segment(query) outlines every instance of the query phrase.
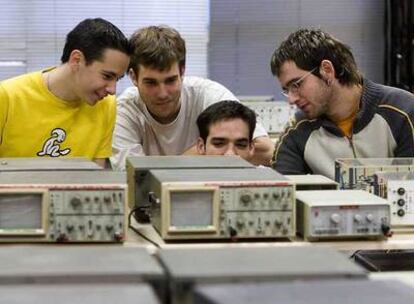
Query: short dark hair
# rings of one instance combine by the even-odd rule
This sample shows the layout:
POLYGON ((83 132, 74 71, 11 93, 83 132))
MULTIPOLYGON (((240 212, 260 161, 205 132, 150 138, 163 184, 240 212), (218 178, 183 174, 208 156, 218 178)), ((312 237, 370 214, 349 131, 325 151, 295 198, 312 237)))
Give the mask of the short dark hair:
POLYGON ((130 38, 130 43, 133 47, 133 53, 131 57, 130 66, 136 73, 138 73, 139 65, 141 65, 162 71, 169 69, 176 61, 178 63, 180 70, 185 66, 186 56, 186 48, 184 39, 181 36, 177 30, 167 26, 150 26, 137 30, 130 38))
POLYGON ((253 134, 255 129, 256 123, 256 113, 252 110, 239 102, 231 100, 225 100, 213 104, 208 107, 198 116, 197 121, 197 125, 199 130, 200 136, 205 144, 209 134, 209 130, 211 125, 217 122, 225 120, 230 120, 239 118, 247 124, 249 128, 249 141, 252 142, 253 138, 253 134))
POLYGON ((102 59, 103 54, 106 49, 112 49, 117 50, 129 56, 131 54, 132 50, 128 40, 118 28, 110 22, 101 18, 97 18, 93 19, 86 19, 82 21, 66 35, 66 41, 61 59, 62 63, 66 63, 69 59, 71 52, 76 49, 81 51, 85 57, 86 64, 91 64, 93 61, 102 59))
MULTIPOLYGON (((323 60, 327 60, 331 61, 336 72, 336 77, 342 85, 358 84, 362 82, 362 76, 358 70, 356 64, 354 57, 349 46, 334 38, 327 33, 319 29, 301 29, 289 35, 287 39, 282 42, 272 55, 270 65, 273 76, 279 76, 281 67, 286 61, 292 61, 296 64, 298 68, 309 71, 319 66, 323 60)), ((320 76, 318 68, 312 73, 319 78, 320 76)))

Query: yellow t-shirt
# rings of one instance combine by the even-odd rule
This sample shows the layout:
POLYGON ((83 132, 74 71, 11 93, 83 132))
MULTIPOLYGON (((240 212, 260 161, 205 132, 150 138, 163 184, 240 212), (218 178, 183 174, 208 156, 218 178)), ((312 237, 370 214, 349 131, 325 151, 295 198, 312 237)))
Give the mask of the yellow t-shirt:
POLYGON ((86 102, 70 103, 56 97, 48 90, 42 79, 42 71, 32 73, 23 75, 0 82, 0 157, 71 157, 106 158, 111 156, 112 135, 115 121, 116 107, 115 96, 109 96, 90 107, 86 102))

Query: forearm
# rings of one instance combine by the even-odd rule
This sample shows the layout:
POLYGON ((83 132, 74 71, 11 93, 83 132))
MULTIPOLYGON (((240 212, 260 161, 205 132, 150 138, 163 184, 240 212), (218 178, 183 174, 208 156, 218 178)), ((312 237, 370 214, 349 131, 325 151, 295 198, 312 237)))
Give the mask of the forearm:
POLYGON ((291 145, 282 142, 282 143, 279 142, 277 146, 271 162, 271 167, 277 171, 282 174, 288 175, 307 174, 312 174, 304 159, 303 153, 294 149, 291 145))
POLYGON ((109 160, 105 158, 94 158, 93 161, 100 166, 105 169, 110 167, 108 165, 109 161, 109 160))
POLYGON ((196 144, 192 146, 191 147, 184 151, 182 155, 199 155, 196 145, 196 144))
POLYGON ((251 163, 258 165, 270 166, 270 163, 273 155, 274 147, 273 143, 272 142, 268 136, 262 136, 262 137, 255 138, 253 142, 255 148, 253 156, 251 160, 251 163))

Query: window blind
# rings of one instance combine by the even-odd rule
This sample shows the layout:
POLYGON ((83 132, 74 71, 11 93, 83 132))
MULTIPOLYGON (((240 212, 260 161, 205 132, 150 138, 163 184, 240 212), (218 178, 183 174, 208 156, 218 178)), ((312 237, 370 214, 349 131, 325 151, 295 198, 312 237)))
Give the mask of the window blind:
MULTIPOLYGON (((142 26, 164 24, 176 28, 186 40, 187 54, 186 75, 207 76, 207 57, 209 10, 209 0, 154 0, 150 1, 142 0, 114 0, 110 1, 90 0, 0 0, 0 80, 21 74, 60 64, 60 60, 66 35, 73 27, 83 19, 100 17, 109 20, 122 30, 127 37, 142 26)), ((118 83, 117 94, 132 84, 127 76, 118 83)))

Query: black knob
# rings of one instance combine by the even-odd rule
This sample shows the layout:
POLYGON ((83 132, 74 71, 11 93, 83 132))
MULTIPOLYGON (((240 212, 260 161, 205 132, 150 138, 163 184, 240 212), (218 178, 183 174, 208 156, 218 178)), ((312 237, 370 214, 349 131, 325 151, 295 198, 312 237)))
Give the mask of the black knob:
POLYGON ((67 224, 67 226, 66 227, 68 232, 71 232, 74 228, 75 227, 71 224, 67 224))
POLYGON ((73 208, 77 208, 77 205, 78 207, 81 203, 81 201, 80 197, 76 196, 72 198, 70 202, 72 204, 73 208))
POLYGON ((398 188, 397 193, 400 195, 404 195, 405 193, 405 189, 401 187, 402 188, 398 188))
POLYGON ((249 203, 252 199, 251 195, 249 194, 243 194, 240 196, 240 200, 245 204, 249 203))
POLYGON ((403 205, 404 207, 405 201, 404 199, 398 199, 397 204, 402 207, 403 205))
POLYGON ((123 234, 119 232, 115 232, 114 235, 114 240, 118 242, 122 242, 124 239, 124 238, 123 234))
POLYGON ((66 234, 64 233, 60 233, 56 240, 56 242, 63 243, 63 242, 67 242, 68 240, 68 238, 66 234))
POLYGON ((230 226, 229 229, 229 233, 231 237, 236 237, 237 235, 237 230, 230 226))
POLYGON ((386 224, 382 224, 381 227, 381 229, 384 235, 387 236, 391 236, 390 226, 386 224))
POLYGON ((405 211, 403 209, 399 209, 397 212, 397 215, 401 217, 403 217, 405 215, 405 211))

